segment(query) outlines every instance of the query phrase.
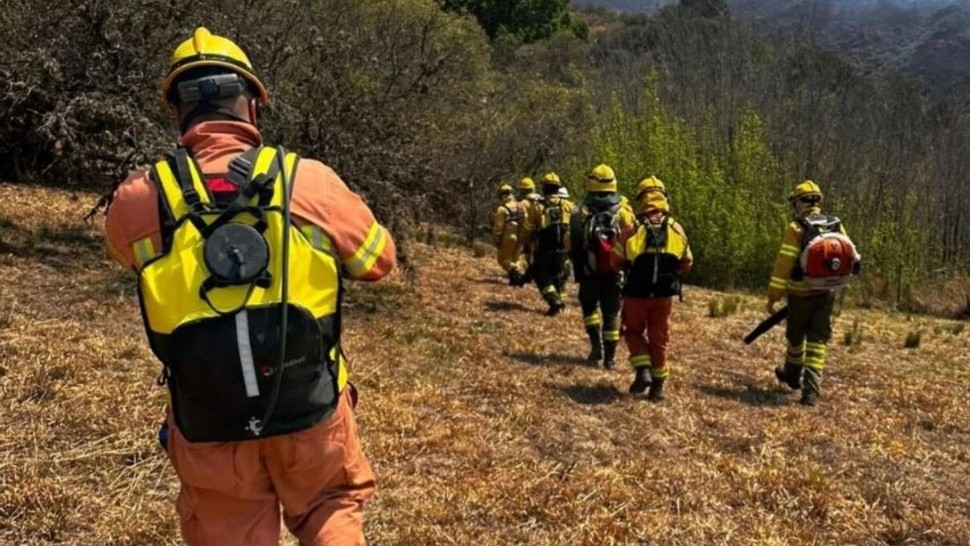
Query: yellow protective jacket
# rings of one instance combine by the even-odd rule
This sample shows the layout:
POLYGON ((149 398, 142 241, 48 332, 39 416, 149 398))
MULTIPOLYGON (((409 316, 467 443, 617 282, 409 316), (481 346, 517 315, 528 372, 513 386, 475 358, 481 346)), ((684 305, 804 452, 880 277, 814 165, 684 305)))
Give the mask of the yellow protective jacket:
POLYGON ((340 261, 330 252, 316 248, 301 230, 285 221, 284 197, 300 160, 294 153, 285 155, 286 177, 281 174, 276 150, 265 146, 239 158, 251 157, 248 188, 228 207, 215 206, 211 201, 199 167, 183 148, 154 165, 151 176, 158 186, 161 204, 175 223, 163 251, 145 263, 139 272, 138 294, 152 350, 165 366, 164 377, 170 391, 173 413, 180 430, 190 441, 237 441, 304 430, 327 416, 335 406, 346 374, 339 348, 341 273, 340 261), (265 242, 269 258, 263 271, 251 250, 253 239, 233 239, 241 231, 265 242), (233 273, 230 277, 220 276, 220 263, 241 273, 249 268, 242 281, 233 273), (285 358, 281 363, 283 320, 286 299, 285 358))
POLYGON ((526 217, 522 240, 537 250, 553 250, 568 251, 570 247, 569 230, 569 219, 574 207, 571 201, 554 195, 550 195, 537 202, 529 209, 529 213, 526 217), (548 248, 556 245, 551 242, 555 239, 561 240, 560 248, 548 248), (559 217, 557 222, 555 216, 559 217))
POLYGON ((686 234, 682 226, 669 215, 659 212, 649 216, 645 215, 638 218, 635 229, 624 234, 613 250, 616 257, 617 269, 627 269, 628 273, 623 292, 625 296, 645 298, 670 297, 679 293, 679 275, 687 272, 693 264, 693 258, 686 234))
POLYGON ((527 195, 518 202, 524 214, 523 222, 520 227, 519 238, 523 248, 523 252, 527 260, 531 260, 532 247, 532 243, 528 229, 527 231, 529 219, 533 217, 536 213, 535 209, 537 209, 542 201, 542 196, 534 192, 527 195))
POLYGON ((503 238, 513 235, 517 237, 525 220, 525 209, 512 197, 510 197, 498 206, 493 216, 492 231, 498 245, 503 238))
MULTIPOLYGON (((804 296, 822 293, 828 291, 810 287, 806 282, 793 280, 792 275, 801 257, 804 231, 802 226, 797 219, 789 223, 784 233, 781 246, 775 260, 767 292, 769 299, 780 299, 786 295, 804 296)), ((802 216, 806 217, 815 214, 820 214, 820 209, 816 207, 806 211, 802 216)), ((842 226, 840 230, 843 235, 847 234, 842 226)))

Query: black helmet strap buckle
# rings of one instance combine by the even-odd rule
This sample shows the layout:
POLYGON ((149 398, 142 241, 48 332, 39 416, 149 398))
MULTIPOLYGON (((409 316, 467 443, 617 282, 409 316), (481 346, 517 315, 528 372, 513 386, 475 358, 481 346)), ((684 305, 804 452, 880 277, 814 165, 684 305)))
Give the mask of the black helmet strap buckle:
POLYGON ((232 72, 207 75, 198 78, 181 81, 177 84, 177 95, 180 103, 209 101, 238 96, 244 94, 248 89, 246 80, 237 74, 232 72))

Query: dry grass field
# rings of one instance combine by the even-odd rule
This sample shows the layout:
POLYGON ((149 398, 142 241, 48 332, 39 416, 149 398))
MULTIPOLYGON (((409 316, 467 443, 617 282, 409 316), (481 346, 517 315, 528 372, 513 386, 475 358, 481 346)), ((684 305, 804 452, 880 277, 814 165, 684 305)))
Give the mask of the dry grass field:
MULTIPOLYGON (((610 372, 585 366, 586 344, 572 286, 571 306, 564 315, 548 320, 535 289, 511 289, 500 279, 494 259, 439 239, 438 246, 413 245, 415 274, 352 288, 347 302, 346 346, 361 395, 358 416, 364 447, 378 474, 379 492, 367 508, 366 535, 375 545, 562 545, 659 544, 682 545, 970 545, 970 332, 965 323, 850 309, 837 319, 822 405, 806 409, 775 384, 771 370, 784 352, 780 328, 748 348, 738 340, 761 318, 761 299, 687 287, 685 303, 676 305, 671 357, 674 366, 667 401, 657 405, 625 394, 631 377, 621 348, 621 370, 610 372), (707 316, 710 300, 737 297, 738 311, 722 319, 707 316), (904 340, 910 331, 922 332, 918 349, 904 349, 904 340), (861 342, 843 343, 853 324, 861 342)), ((154 437, 164 407, 164 391, 154 383, 158 370, 145 341, 131 276, 104 258, 99 225, 80 221, 94 195, 0 184, 0 544, 153 545, 180 543, 173 503, 178 483, 154 437)))

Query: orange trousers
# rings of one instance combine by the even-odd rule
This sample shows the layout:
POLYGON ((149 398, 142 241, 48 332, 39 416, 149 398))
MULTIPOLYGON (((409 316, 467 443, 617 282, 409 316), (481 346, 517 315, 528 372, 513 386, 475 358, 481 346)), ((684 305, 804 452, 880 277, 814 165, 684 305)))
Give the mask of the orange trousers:
POLYGON ((328 546, 363 545, 363 504, 373 493, 375 485, 372 469, 360 449, 353 413, 357 391, 348 384, 331 416, 311 428, 290 434, 241 442, 213 443, 191 443, 182 436, 169 415, 168 454, 182 485, 177 504, 183 537, 190 546, 205 545, 278 546, 280 537, 280 504, 287 528, 300 540, 301 545, 328 546))
POLYGON ((635 368, 650 367, 652 378, 665 379, 669 372, 666 362, 666 356, 671 325, 672 305, 672 298, 648 298, 624 297, 622 305, 622 323, 623 335, 629 349, 631 365, 635 368))

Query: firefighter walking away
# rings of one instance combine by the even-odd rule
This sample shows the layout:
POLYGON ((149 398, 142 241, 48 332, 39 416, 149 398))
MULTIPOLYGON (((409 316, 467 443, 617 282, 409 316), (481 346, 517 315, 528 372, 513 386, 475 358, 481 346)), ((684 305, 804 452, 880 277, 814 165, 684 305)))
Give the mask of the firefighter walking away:
POLYGON ((786 228, 774 265, 767 292, 766 312, 774 315, 776 303, 786 296, 788 311, 786 331, 787 349, 783 365, 775 369, 777 380, 794 390, 802 389, 801 404, 815 405, 820 395, 827 354, 827 344, 831 337, 831 317, 835 300, 835 289, 845 286, 851 276, 860 273, 861 258, 839 219, 822 213, 823 193, 815 182, 806 180, 795 187, 788 198, 793 218, 786 228))
POLYGON ((570 222, 571 254, 575 277, 579 285, 579 296, 585 329, 589 339, 590 349, 587 361, 595 366, 601 362, 606 369, 612 369, 615 365, 615 355, 620 336, 619 317, 621 302, 621 274, 615 270, 614 248, 622 232, 632 231, 635 223, 634 215, 628 207, 624 207, 617 192, 617 182, 613 169, 602 163, 588 173, 585 186, 586 194, 582 203, 573 209, 570 222))
POLYGON ((692 266, 693 261, 686 234, 682 226, 671 217, 665 185, 658 178, 651 176, 638 184, 635 203, 637 218, 635 229, 624 233, 614 251, 618 259, 618 267, 627 272, 623 288, 622 321, 623 332, 630 354, 630 363, 636 375, 629 388, 631 394, 642 394, 649 386, 648 399, 658 401, 664 398, 663 390, 669 374, 666 356, 670 334, 673 296, 680 294, 680 276, 688 272, 692 266))

